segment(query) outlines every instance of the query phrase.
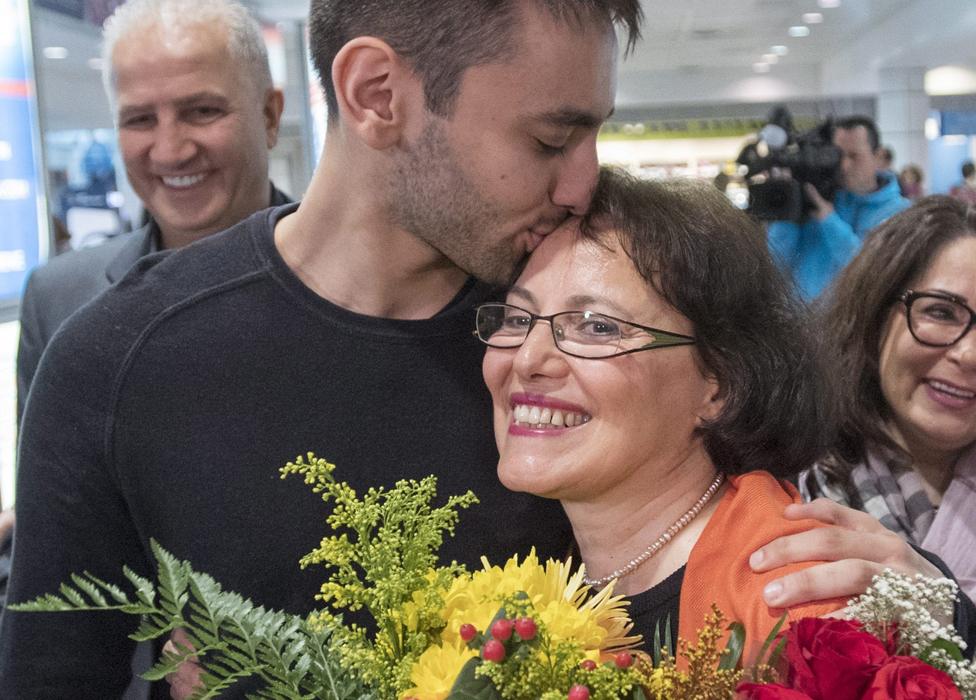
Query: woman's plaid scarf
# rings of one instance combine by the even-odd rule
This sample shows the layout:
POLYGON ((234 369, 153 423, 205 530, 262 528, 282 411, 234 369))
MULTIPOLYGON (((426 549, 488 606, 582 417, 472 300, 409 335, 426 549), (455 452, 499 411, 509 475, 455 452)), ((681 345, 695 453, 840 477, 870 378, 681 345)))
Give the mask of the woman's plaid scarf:
POLYGON ((867 461, 855 466, 851 473, 851 490, 846 489, 831 478, 823 465, 818 464, 802 473, 799 481, 800 491, 805 501, 821 497, 867 512, 878 520, 888 529, 899 534, 911 543, 920 546, 932 525, 936 510, 924 489, 921 478, 908 462, 891 455, 886 459, 869 452, 867 461))
POLYGON ((869 453, 868 461, 853 468, 851 478, 854 494, 831 478, 823 466, 818 464, 802 473, 799 482, 802 495, 806 501, 823 496, 840 503, 865 511, 876 518, 886 527, 912 543, 936 554, 947 564, 962 588, 972 599, 976 599, 976 488, 976 445, 972 445, 956 461, 953 477, 942 498, 939 508, 934 507, 923 488, 920 476, 903 460, 892 458, 884 459, 869 453))

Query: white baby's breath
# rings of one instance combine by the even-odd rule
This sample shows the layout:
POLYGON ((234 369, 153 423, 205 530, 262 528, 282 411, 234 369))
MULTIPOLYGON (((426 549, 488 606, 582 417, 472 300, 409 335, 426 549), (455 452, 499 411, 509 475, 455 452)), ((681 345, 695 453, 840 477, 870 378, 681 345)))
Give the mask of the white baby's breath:
POLYGON ((967 646, 950 622, 944 625, 940 620, 951 620, 959 589, 955 582, 947 578, 933 579, 920 574, 910 577, 886 569, 879 575, 874 577, 872 584, 865 593, 848 603, 847 617, 863 624, 866 631, 883 640, 887 639, 893 626, 897 626, 898 654, 920 657, 948 674, 966 700, 976 700, 976 663, 965 661, 956 661, 946 650, 932 646, 938 639, 954 643, 961 650, 967 646))

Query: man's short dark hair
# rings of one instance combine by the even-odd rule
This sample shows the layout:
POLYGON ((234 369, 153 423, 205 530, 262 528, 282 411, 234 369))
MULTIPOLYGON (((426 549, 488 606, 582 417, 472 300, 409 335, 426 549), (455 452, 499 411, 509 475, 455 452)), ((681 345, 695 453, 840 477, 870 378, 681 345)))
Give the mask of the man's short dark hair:
POLYGON ((976 165, 971 161, 966 161, 962 166, 962 175, 964 179, 968 179, 973 176, 976 172, 976 165))
POLYGON ((688 180, 664 181, 642 180, 620 171, 604 169, 581 231, 598 245, 614 234, 647 284, 692 323, 697 357, 702 374, 716 378, 725 401, 720 414, 698 429, 705 448, 716 466, 729 475, 762 469, 785 478, 816 462, 829 443, 832 423, 828 387, 809 313, 771 257, 763 228, 710 184, 688 180))
POLYGON ((872 118, 862 115, 854 115, 836 120, 833 127, 837 129, 852 130, 862 126, 866 131, 872 152, 876 152, 880 145, 880 137, 878 128, 875 122, 872 118))
POLYGON ((454 0, 435 2, 431 0, 312 0, 310 11, 310 45, 312 58, 326 96, 330 122, 338 117, 338 105, 331 77, 332 64, 340 48, 357 36, 372 36, 384 40, 401 56, 409 61, 423 83, 427 109, 444 117, 451 113, 462 75, 470 67, 487 63, 515 50, 514 41, 522 7, 531 1, 560 21, 582 26, 595 20, 623 26, 627 33, 627 51, 631 50, 639 39, 642 12, 639 0, 454 0))

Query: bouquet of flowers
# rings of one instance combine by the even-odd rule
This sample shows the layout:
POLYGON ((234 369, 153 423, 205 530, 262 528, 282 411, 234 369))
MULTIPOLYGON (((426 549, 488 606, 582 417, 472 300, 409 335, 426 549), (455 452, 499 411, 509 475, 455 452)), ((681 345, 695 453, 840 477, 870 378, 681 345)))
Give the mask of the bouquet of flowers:
POLYGON ((886 569, 863 595, 850 603, 847 620, 805 618, 789 626, 784 639, 786 667, 783 684, 741 684, 738 689, 742 697, 755 700, 878 700, 885 698, 912 700, 945 700, 976 697, 976 666, 963 660, 960 648, 966 646, 951 626, 941 624, 936 616, 951 619, 957 584, 947 579, 933 580, 918 576, 914 580, 886 569))
POLYGON ((632 635, 624 597, 613 595, 613 583, 596 593, 583 583, 583 568, 573 573, 571 561, 540 563, 534 553, 499 567, 483 559, 483 569, 470 573, 458 564, 439 565, 436 554, 446 534, 454 533, 459 511, 477 501, 470 491, 435 507, 436 479, 398 482, 393 489, 371 489, 361 498, 345 483, 334 479, 335 466, 310 454, 282 467, 282 477, 297 473, 333 508, 326 521, 333 532, 299 563, 304 567, 323 565, 329 574, 317 597, 324 605, 306 618, 264 609, 233 593, 152 543, 159 570, 156 583, 125 569, 133 594, 89 574, 76 575, 55 594, 11 607, 19 611, 119 610, 142 618, 131 638, 144 642, 183 629, 191 643, 165 655, 144 677, 158 681, 189 660, 202 668, 199 698, 213 697, 247 678, 257 679, 261 687, 248 696, 267 699, 482 700, 623 700, 768 698, 976 698, 976 670, 958 653, 962 642, 951 628, 940 626, 927 610, 952 611, 954 582, 911 581, 887 572, 850 609, 857 621, 805 619, 766 640, 756 666, 741 668, 744 635, 741 625, 728 626, 717 608, 703 626, 696 644, 680 642, 676 657, 657 634, 647 654, 637 649, 642 638, 632 635), (346 615, 368 613, 369 623, 346 622, 346 615), (718 644, 731 631, 724 650, 718 644))

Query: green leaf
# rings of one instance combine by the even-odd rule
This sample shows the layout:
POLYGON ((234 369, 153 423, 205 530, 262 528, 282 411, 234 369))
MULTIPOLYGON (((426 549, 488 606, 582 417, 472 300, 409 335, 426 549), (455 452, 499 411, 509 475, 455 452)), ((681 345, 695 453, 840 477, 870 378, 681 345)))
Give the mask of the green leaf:
POLYGON ((665 652, 669 655, 673 655, 671 648, 671 626, 670 613, 665 617, 665 629, 662 641, 661 622, 659 618, 655 623, 654 635, 652 645, 652 659, 655 667, 660 665, 663 653, 665 652))
POLYGON ((75 609, 71 604, 56 595, 50 594, 46 594, 33 600, 22 603, 9 605, 8 608, 14 611, 21 612, 58 612, 71 611, 75 609))
POLYGON ((146 606, 155 607, 156 587, 151 581, 137 574, 128 567, 126 565, 123 569, 123 575, 134 585, 136 597, 146 606))
POLYGON ((739 622, 734 622, 727 627, 731 633, 725 649, 720 658, 718 669, 722 670, 733 670, 737 668, 740 663, 746 640, 746 632, 744 626, 739 622))
POLYGON ((778 665, 780 658, 785 650, 787 643, 785 635, 777 644, 771 652, 767 661, 768 665, 775 668, 778 665))
POLYGON ((159 610, 153 610, 150 614, 143 616, 138 629, 129 636, 136 641, 147 641, 155 639, 169 633, 179 626, 179 621, 175 621, 164 615, 159 610))
POLYGON ((116 603, 123 605, 128 605, 132 603, 126 594, 120 588, 101 579, 88 572, 84 572, 84 576, 110 595, 114 599, 116 603))
POLYGON ((671 641, 673 637, 672 632, 671 616, 668 614, 665 621, 665 648, 669 654, 669 655, 674 656, 676 650, 671 647, 671 641))
POLYGON ((930 644, 918 657, 926 663, 932 665, 931 658, 932 652, 937 649, 941 649, 948 654, 950 658, 958 662, 964 662, 963 654, 957 645, 945 639, 937 639, 930 644))
POLYGON ((176 672, 181 664, 195 653, 191 651, 186 653, 164 653, 160 659, 155 663, 153 667, 141 674, 142 678, 149 681, 156 681, 163 680, 167 674, 176 672))
POLYGON ((109 605, 106 599, 98 589, 97 585, 83 576, 76 574, 72 574, 71 579, 75 586, 87 595, 94 603, 96 607, 106 608, 109 605))
POLYGON ((501 695, 495 687, 487 677, 477 677, 475 672, 481 662, 479 658, 472 658, 464 665, 449 694, 447 700, 501 700, 501 695))
POLYGON ((69 586, 65 583, 62 583, 59 588, 60 592, 68 602, 77 608, 84 608, 88 607, 88 604, 77 591, 69 586))
POLYGON ((181 616, 188 597, 186 593, 189 579, 190 566, 178 560, 171 554, 160 546, 155 540, 151 540, 150 544, 157 563, 157 573, 159 584, 160 605, 163 611, 175 619, 181 616))
POLYGON ((764 662, 772 666, 772 661, 767 660, 766 656, 769 649, 775 640, 787 619, 787 615, 785 612, 779 619, 776 624, 767 636, 755 660, 756 667, 764 662))

